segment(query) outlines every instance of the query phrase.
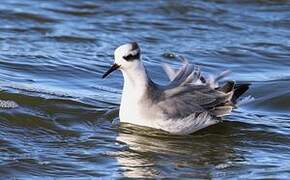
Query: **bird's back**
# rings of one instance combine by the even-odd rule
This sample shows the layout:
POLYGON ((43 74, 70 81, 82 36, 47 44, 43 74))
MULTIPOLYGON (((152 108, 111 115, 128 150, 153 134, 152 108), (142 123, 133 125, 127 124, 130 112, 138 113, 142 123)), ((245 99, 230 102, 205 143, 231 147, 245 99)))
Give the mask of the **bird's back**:
POLYGON ((238 98, 247 90, 249 85, 236 85, 234 81, 227 81, 224 85, 219 87, 215 81, 215 86, 214 86, 201 76, 199 72, 191 65, 185 64, 175 75, 171 76, 172 81, 166 86, 161 86, 154 83, 151 80, 143 99, 146 103, 147 112, 156 112, 156 116, 154 124, 161 129, 177 134, 186 134, 191 133, 208 126, 217 123, 220 119, 222 117, 229 114, 235 106, 238 98))

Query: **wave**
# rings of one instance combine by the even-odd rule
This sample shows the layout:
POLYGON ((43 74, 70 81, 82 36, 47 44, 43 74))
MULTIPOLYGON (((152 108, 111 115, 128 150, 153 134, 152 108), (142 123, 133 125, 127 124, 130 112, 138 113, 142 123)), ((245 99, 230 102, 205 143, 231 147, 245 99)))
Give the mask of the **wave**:
POLYGON ((74 42, 81 43, 79 42, 88 43, 95 43, 96 41, 95 37, 87 37, 81 36, 65 35, 49 35, 45 37, 47 37, 47 38, 58 41, 59 42, 74 42))
POLYGON ((253 82, 253 84, 250 89, 249 94, 250 94, 256 99, 251 103, 247 105, 252 106, 252 109, 264 110, 269 112, 290 112, 290 88, 289 90, 290 83, 290 79, 286 78, 284 79, 280 79, 268 81, 258 82, 253 82))
POLYGON ((2 107, 2 109, 7 108, 11 109, 9 108, 14 108, 18 107, 18 104, 16 102, 8 100, 1 100, 0 98, 0 110, 2 107))
POLYGON ((39 23, 55 23, 59 21, 55 19, 42 14, 39 14, 35 12, 34 13, 28 12, 24 12, 18 11, 20 12, 9 10, 4 10, 4 13, 3 10, 0 16, 1 18, 8 19, 16 21, 22 20, 31 21, 39 23))

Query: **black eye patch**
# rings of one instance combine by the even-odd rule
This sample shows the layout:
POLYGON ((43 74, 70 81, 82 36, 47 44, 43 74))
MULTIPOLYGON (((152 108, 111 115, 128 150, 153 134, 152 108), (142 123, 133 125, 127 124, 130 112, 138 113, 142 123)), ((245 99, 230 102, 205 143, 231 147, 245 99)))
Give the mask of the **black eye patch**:
POLYGON ((140 57, 140 52, 139 51, 134 55, 130 54, 126 56, 123 56, 123 58, 127 61, 132 61, 136 59, 139 59, 140 57))

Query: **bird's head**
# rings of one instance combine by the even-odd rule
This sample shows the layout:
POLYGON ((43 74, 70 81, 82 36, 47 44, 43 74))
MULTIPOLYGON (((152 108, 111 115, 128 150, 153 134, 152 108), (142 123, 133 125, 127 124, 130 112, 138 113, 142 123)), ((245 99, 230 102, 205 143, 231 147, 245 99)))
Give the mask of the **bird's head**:
POLYGON ((140 59, 141 53, 140 49, 137 43, 135 42, 131 42, 133 43, 128 43, 120 46, 115 50, 114 55, 114 59, 115 59, 114 63, 111 67, 103 76, 103 78, 104 78, 112 72, 118 69, 125 70, 136 67, 137 66, 141 63, 140 59))

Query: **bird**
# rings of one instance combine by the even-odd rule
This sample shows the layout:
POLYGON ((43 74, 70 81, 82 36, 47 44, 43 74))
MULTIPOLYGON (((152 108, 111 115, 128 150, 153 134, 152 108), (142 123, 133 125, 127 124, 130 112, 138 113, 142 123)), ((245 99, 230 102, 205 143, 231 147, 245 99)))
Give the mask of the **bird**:
POLYGON ((168 84, 164 85, 155 83, 150 77, 142 61, 141 50, 137 42, 131 42, 119 46, 114 52, 114 64, 103 74, 102 78, 106 77, 115 70, 121 70, 124 80, 120 107, 119 112, 119 118, 121 123, 126 123, 158 129, 165 131, 171 134, 182 135, 191 134, 199 130, 221 122, 223 117, 230 114, 235 107, 239 99, 249 88, 249 84, 238 84, 234 81, 227 81, 221 86, 216 82, 228 74, 228 72, 224 72, 214 78, 206 78, 201 75, 200 68, 185 61, 179 70, 175 70, 168 65, 163 66, 170 80, 168 84))

